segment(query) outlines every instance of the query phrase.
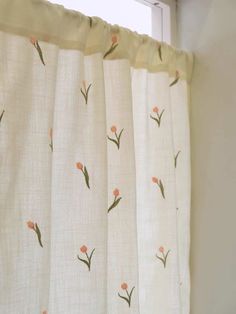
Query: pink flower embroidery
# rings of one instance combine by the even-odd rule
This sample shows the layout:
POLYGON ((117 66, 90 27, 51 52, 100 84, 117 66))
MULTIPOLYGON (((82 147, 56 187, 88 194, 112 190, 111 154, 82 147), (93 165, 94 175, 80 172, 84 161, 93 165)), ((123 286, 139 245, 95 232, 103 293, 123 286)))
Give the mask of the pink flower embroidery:
POLYGON ((87 187, 90 189, 89 178, 89 176, 86 166, 82 166, 84 165, 80 162, 77 162, 76 165, 77 169, 79 169, 83 173, 87 187))
POLYGON ((163 198, 165 199, 165 192, 163 184, 161 180, 155 177, 152 177, 152 182, 155 184, 157 184, 161 192, 163 198))
POLYGON ((163 246, 162 245, 159 249, 159 252, 163 255, 161 256, 160 256, 156 254, 156 256, 163 264, 165 269, 166 266, 167 258, 170 252, 170 250, 167 251, 167 253, 165 253, 165 250, 163 246))
POLYGON ((156 105, 156 107, 154 107, 152 111, 154 112, 156 116, 154 116, 150 114, 150 118, 154 120, 158 125, 159 128, 161 124, 161 122, 162 116, 164 112, 164 111, 163 109, 159 115, 159 109, 156 105))
POLYGON ((108 209, 108 213, 114 208, 118 205, 122 198, 123 197, 119 197, 120 193, 119 189, 116 188, 113 192, 114 198, 113 202, 108 209))
POLYGON ((88 86, 87 88, 87 84, 85 80, 83 80, 82 85, 84 87, 80 88, 80 90, 82 95, 83 95, 85 102, 86 106, 88 102, 88 99, 89 91, 92 85, 91 82, 88 86))
POLYGON ((44 66, 45 66, 45 64, 43 56, 42 50, 37 39, 33 36, 31 38, 30 36, 30 41, 33 46, 34 46, 38 53, 41 61, 44 66))
POLYGON ((84 255, 85 253, 86 259, 81 258, 78 254, 77 256, 78 260, 79 260, 85 264, 87 265, 89 272, 91 269, 91 262, 93 254, 95 250, 95 247, 92 251, 90 255, 86 252, 88 252, 88 250, 87 246, 83 245, 80 249, 80 250, 84 255))
POLYGON ((41 233, 39 228, 37 224, 38 223, 31 222, 33 221, 28 221, 27 224, 28 228, 32 230, 36 233, 38 240, 39 243, 41 247, 43 247, 41 237, 41 233))
POLYGON ((103 58, 105 59, 105 58, 115 50, 118 45, 118 39, 116 35, 112 35, 111 40, 111 45, 107 52, 105 53, 103 58))
POLYGON ((111 142, 115 143, 116 147, 117 145, 118 151, 120 147, 120 143, 122 132, 123 134, 124 129, 123 128, 118 135, 117 131, 117 128, 114 124, 111 128, 111 132, 114 133, 115 137, 116 138, 112 138, 108 136, 107 137, 111 142))
POLYGON ((125 290, 127 297, 122 295, 119 292, 118 295, 119 297, 127 302, 129 307, 131 306, 131 302, 132 294, 135 288, 135 287, 132 288, 129 294, 128 289, 128 284, 125 282, 121 284, 121 289, 124 290, 125 290))

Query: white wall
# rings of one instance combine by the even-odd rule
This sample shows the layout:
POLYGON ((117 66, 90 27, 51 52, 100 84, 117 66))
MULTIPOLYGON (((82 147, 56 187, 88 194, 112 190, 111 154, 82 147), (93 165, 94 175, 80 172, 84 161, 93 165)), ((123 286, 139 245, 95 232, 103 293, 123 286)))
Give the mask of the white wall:
POLYGON ((236 0, 178 0, 178 16, 179 46, 184 49, 190 50, 195 53, 195 66, 192 84, 191 122, 192 156, 192 234, 191 265, 192 279, 191 314, 236 314, 236 0))

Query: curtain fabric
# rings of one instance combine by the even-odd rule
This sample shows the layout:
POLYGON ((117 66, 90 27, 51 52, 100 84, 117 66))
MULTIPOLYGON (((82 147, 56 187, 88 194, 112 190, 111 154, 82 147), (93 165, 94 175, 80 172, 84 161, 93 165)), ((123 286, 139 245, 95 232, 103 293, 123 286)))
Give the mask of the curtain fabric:
POLYGON ((192 63, 192 56, 171 47, 117 26, 112 26, 97 18, 90 18, 81 14, 41 0, 14 1, 2 0, 0 4, 0 149, 1 153, 0 174, 0 313, 5 314, 105 314, 189 314, 189 224, 190 202, 190 158, 188 104, 188 94, 192 63))

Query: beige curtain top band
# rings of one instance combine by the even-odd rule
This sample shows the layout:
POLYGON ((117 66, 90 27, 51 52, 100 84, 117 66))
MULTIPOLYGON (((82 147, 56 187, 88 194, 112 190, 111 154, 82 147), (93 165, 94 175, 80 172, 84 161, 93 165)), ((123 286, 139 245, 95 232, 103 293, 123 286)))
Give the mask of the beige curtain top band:
POLYGON ((193 63, 193 54, 177 50, 171 46, 157 41, 146 35, 140 35, 125 28, 115 25, 111 25, 97 17, 88 17, 78 12, 65 9, 63 6, 50 3, 44 0, 0 0, 0 30, 11 33, 28 37, 35 37, 40 41, 48 42, 55 44, 64 49, 74 49, 82 51, 85 55, 101 52, 104 56, 115 43, 116 47, 112 52, 106 56, 106 60, 113 59, 128 59, 134 68, 146 68, 149 72, 168 71, 173 77, 177 72, 181 79, 191 80, 193 63))

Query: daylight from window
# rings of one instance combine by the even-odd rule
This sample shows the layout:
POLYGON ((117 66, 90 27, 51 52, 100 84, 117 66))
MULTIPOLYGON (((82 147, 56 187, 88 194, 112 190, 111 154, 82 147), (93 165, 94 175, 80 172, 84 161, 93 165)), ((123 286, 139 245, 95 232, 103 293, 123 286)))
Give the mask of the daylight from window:
POLYGON ((141 34, 147 34, 151 36, 152 30, 151 12, 151 8, 138 2, 134 0, 50 0, 50 2, 60 4, 66 8, 78 11, 86 15, 91 16, 98 16, 108 22, 112 24, 117 24, 124 27, 128 28, 141 34))

